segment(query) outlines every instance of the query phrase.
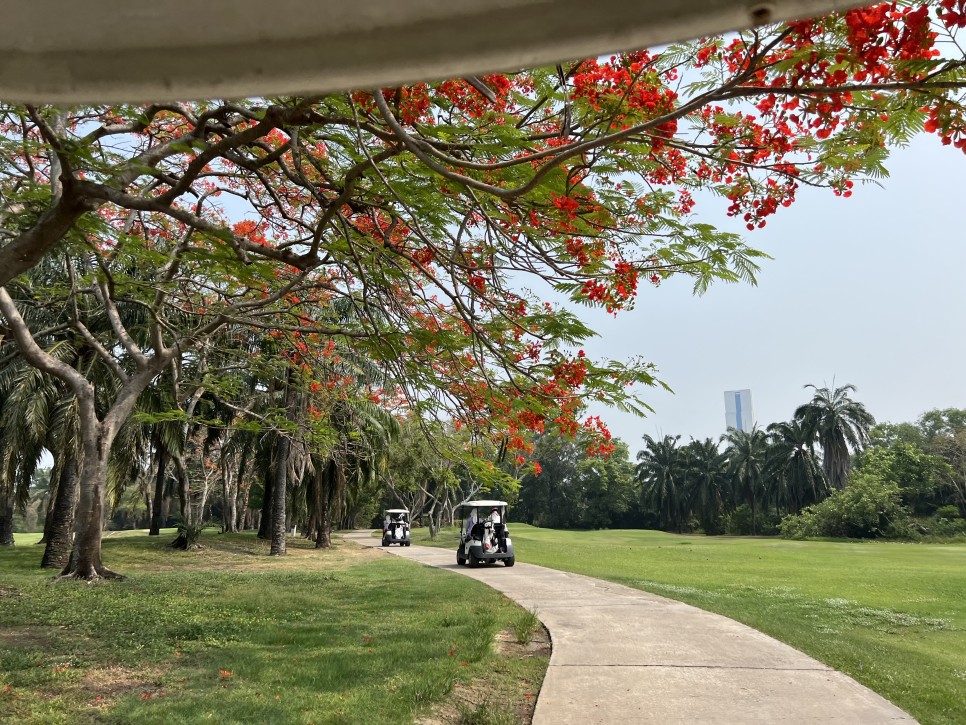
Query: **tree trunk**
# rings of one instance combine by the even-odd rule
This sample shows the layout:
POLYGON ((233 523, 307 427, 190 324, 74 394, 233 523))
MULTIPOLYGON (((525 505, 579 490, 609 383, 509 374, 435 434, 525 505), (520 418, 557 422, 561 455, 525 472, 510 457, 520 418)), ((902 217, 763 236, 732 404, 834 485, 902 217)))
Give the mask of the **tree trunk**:
POLYGON ((330 526, 328 534, 331 542, 331 534, 333 526, 346 514, 344 502, 347 479, 343 468, 337 461, 333 460, 333 469, 332 488, 330 492, 330 526))
POLYGON ((291 442, 287 435, 282 434, 278 442, 275 473, 273 484, 272 499, 271 539, 270 555, 275 556, 286 555, 286 500, 288 461, 291 442))
POLYGON ((172 455, 175 466, 178 484, 178 494, 181 517, 186 523, 190 521, 192 513, 191 508, 191 502, 189 498, 190 490, 190 481, 184 461, 183 454, 172 455))
POLYGON ((224 455, 224 450, 222 450, 221 470, 222 478, 222 529, 223 533, 230 532, 234 532, 238 529, 236 523, 237 517, 237 481, 234 477, 234 469, 226 461, 224 455))
POLYGON ((0 490, 0 546, 14 546, 13 531, 14 501, 14 493, 13 486, 11 485, 6 489, 0 490))
POLYGON ((262 507, 260 511, 257 538, 262 539, 266 539, 270 538, 270 526, 273 519, 272 513, 274 488, 273 483, 274 476, 272 472, 267 472, 264 477, 263 484, 263 496, 262 507))
POLYGON ((248 505, 250 492, 250 486, 240 482, 237 488, 236 514, 237 520, 236 530, 243 531, 250 527, 251 516, 248 509, 248 505))
POLYGON ((436 512, 439 503, 438 499, 434 498, 432 505, 428 513, 430 538, 434 540, 439 532, 438 518, 436 512))
POLYGON ((53 526, 54 512, 60 479, 62 475, 62 467, 63 461, 56 461, 51 473, 50 485, 46 499, 44 526, 42 536, 38 543, 46 545, 51 535, 51 527, 53 526))
POLYGON ((190 499, 190 482, 183 455, 179 453, 171 456, 175 466, 178 485, 178 495, 180 507, 181 522, 178 535, 168 546, 182 550, 190 550, 197 547, 197 538, 201 531, 194 527, 192 503, 190 499))
MULTIPOLYGON (((316 465, 312 481, 312 507, 313 531, 315 543, 315 548, 329 548, 331 544, 329 537, 329 533, 326 529, 327 499, 327 476, 328 466, 316 465)), ((331 525, 331 520, 329 520, 329 528, 331 525)))
POLYGON ((320 526, 316 542, 316 548, 331 548, 331 534, 333 526, 334 504, 338 467, 332 458, 324 468, 324 474, 320 480, 322 486, 320 495, 321 499, 320 514, 320 526))
MULTIPOLYGON (((287 480, 291 447, 291 440, 286 433, 282 433, 277 446, 275 478, 273 485, 271 530, 272 536, 270 555, 279 556, 286 554, 286 538, 288 519, 286 508, 287 480)), ((287 419, 291 420, 294 415, 294 409, 296 402, 295 374, 290 366, 287 376, 284 402, 287 419)))
POLYGON ((78 461, 75 455, 68 453, 62 465, 47 535, 47 541, 41 564, 42 568, 57 568, 62 569, 68 565, 70 559, 74 520, 78 486, 78 461))
POLYGON ((318 488, 318 468, 315 466, 312 476, 307 479, 306 490, 306 499, 307 511, 302 532, 303 537, 309 540, 315 540, 317 536, 319 503, 318 488))
POLYGON ((152 515, 149 532, 149 536, 156 536, 160 535, 160 529, 163 523, 163 518, 164 514, 163 510, 164 488, 167 465, 170 458, 168 451, 157 441, 157 468, 154 494, 152 515))
POLYGON ((75 520, 75 536, 70 561, 62 572, 61 576, 92 580, 100 578, 124 578, 105 567, 101 559, 101 545, 104 517, 108 461, 112 437, 101 422, 81 426, 83 454, 79 472, 79 500, 75 520))

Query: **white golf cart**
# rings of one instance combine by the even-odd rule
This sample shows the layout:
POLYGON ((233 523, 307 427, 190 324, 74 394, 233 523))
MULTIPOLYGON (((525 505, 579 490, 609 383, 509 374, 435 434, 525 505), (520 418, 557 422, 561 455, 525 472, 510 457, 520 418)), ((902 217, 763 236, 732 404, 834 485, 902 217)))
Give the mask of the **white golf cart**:
POLYGON ((410 546, 410 530, 409 513, 407 509, 384 509, 382 533, 382 546, 388 546, 395 543, 401 546, 410 546))
POLYGON ((514 550, 506 525, 507 505, 506 501, 486 500, 476 500, 462 503, 463 516, 457 560, 458 565, 468 565, 472 568, 484 563, 488 565, 501 561, 508 567, 512 567, 515 562, 514 550))

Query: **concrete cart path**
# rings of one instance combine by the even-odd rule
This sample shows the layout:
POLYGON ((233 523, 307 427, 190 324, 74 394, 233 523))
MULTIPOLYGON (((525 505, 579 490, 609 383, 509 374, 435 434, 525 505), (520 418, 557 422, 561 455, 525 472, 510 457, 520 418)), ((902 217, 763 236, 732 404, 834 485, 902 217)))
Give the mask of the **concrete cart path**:
MULTIPOLYGON (((724 617, 685 604, 609 582, 524 563, 509 569, 500 564, 473 569, 455 564, 455 548, 391 547, 383 550, 431 566, 451 570, 488 584, 528 609, 533 607, 551 634, 552 655, 535 710, 533 725, 645 723, 738 723, 840 723, 844 725, 916 722, 911 716, 847 676, 762 633, 724 617)), ((366 531, 346 533, 344 539, 377 548, 381 540, 366 531)))

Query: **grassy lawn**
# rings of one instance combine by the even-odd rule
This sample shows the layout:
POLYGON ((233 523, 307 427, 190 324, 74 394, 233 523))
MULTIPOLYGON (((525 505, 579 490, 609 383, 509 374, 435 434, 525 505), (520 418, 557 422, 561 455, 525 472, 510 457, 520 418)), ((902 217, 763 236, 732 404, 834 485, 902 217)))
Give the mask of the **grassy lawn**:
MULTIPOLYGON (((776 539, 687 536, 633 530, 586 532, 557 531, 512 523, 510 527, 518 560, 602 578, 679 600, 738 620, 787 643, 852 676, 911 713, 923 723, 966 723, 966 546, 865 542, 799 542, 776 539)), ((454 530, 442 533, 434 544, 455 548, 454 530)), ((414 544, 430 543, 420 530, 414 538, 414 544)))
POLYGON ((174 536, 150 537, 138 531, 105 538, 104 560, 130 579, 94 585, 56 580, 38 567, 42 551, 36 536, 18 535, 14 549, 0 549, 0 721, 24 723, 191 723, 214 722, 277 723, 409 723, 442 701, 449 701, 450 722, 516 723, 527 719, 548 662, 545 656, 500 656, 494 646, 499 632, 526 620, 529 614, 483 584, 372 551, 342 544, 330 551, 316 551, 300 539, 289 543, 289 556, 269 559, 267 544, 250 535, 205 535, 203 552, 177 552, 163 546, 174 536), (470 693, 461 705, 460 693, 470 693))

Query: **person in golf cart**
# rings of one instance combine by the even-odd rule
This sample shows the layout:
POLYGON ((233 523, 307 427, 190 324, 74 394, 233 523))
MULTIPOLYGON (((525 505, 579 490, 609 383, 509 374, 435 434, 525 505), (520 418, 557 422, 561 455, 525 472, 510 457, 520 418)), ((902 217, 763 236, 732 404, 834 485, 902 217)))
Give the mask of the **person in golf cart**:
POLYGON ((508 567, 515 565, 514 549, 505 524, 507 502, 483 500, 466 502, 461 505, 465 522, 461 529, 460 544, 457 553, 457 563, 460 565, 469 564, 472 568, 482 563, 490 565, 500 560, 508 567))
POLYGON ((385 509, 384 514, 382 533, 382 546, 388 546, 394 543, 404 546, 410 546, 410 535, 409 512, 405 509, 385 509))

